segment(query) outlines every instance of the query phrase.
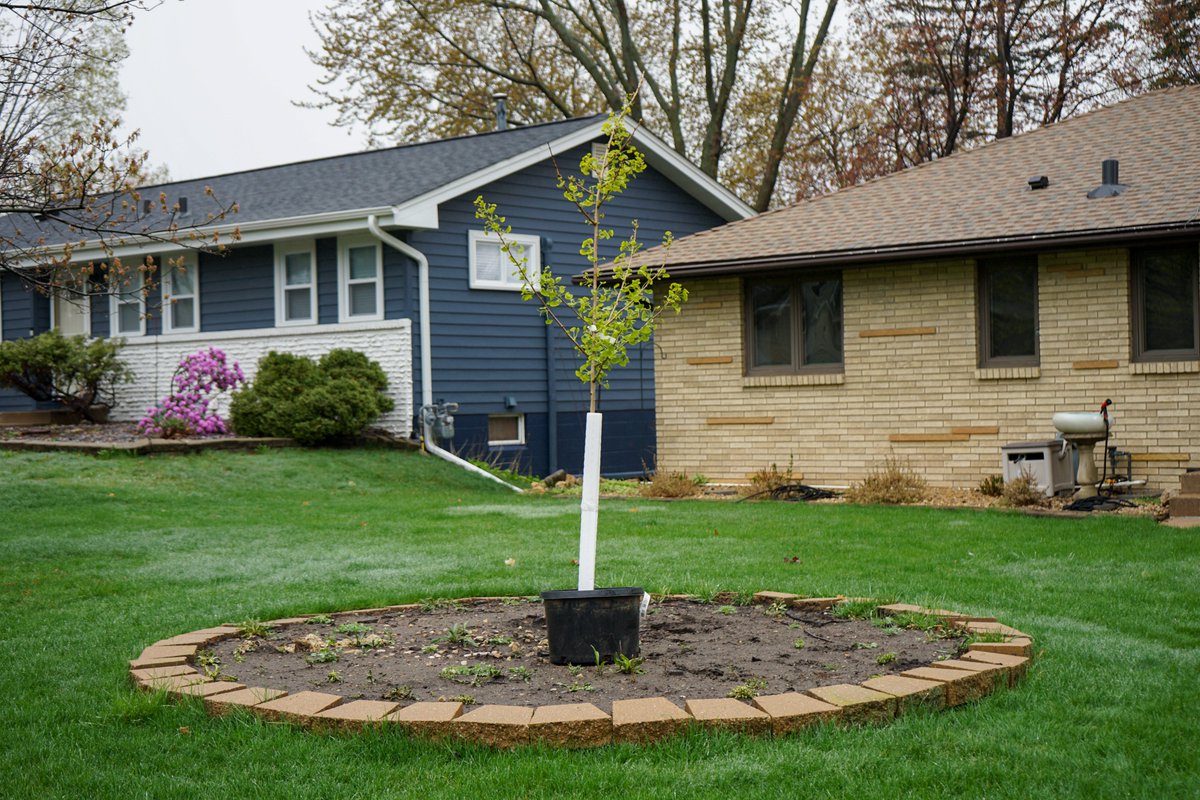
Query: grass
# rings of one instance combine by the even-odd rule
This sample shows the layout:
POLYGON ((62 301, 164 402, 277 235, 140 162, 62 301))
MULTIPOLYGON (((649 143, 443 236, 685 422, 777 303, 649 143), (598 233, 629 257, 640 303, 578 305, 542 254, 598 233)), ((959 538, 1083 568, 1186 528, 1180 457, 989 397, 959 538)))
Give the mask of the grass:
POLYGON ((870 596, 995 616, 1035 636, 1042 655, 1021 687, 942 714, 913 714, 883 728, 821 729, 781 741, 696 733, 653 747, 619 746, 578 753, 535 748, 508 754, 474 746, 410 741, 393 732, 323 736, 241 715, 211 719, 197 703, 174 704, 129 689, 124 662, 158 639, 210 625, 456 596, 517 594, 573 586, 577 520, 572 502, 552 497, 521 497, 430 458, 387 451, 283 451, 101 460, 65 454, 0 454, 4 521, 0 528, 0 593, 7 613, 0 637, 0 798, 189 798, 211 794, 261 798, 490 797, 802 797, 1177 798, 1194 796, 1200 753, 1193 745, 1200 665, 1200 531, 1162 528, 1145 519, 1109 516, 1066 520, 995 511, 628 499, 602 503, 598 583, 694 594, 770 589, 816 595, 870 596), (783 559, 803 552, 803 564, 783 559))

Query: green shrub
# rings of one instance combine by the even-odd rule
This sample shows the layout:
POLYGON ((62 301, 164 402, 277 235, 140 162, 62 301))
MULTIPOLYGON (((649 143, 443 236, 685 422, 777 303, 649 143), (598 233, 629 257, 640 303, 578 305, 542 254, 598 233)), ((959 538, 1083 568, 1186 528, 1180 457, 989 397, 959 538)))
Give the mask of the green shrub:
POLYGON ((1002 475, 995 474, 984 477, 977 490, 982 494, 991 497, 999 497, 1003 494, 1004 488, 1004 480, 1002 475))
POLYGON ((255 379, 249 386, 233 395, 229 414, 234 428, 240 435, 289 437, 310 445, 359 434, 375 417, 393 409, 393 401, 383 393, 387 387, 387 378, 381 367, 361 353, 343 348, 328 352, 318 363, 308 358, 272 351, 260 361, 255 379))
POLYGON ((83 335, 66 337, 56 330, 51 330, 34 337, 0 342, 0 388, 15 389, 40 402, 59 402, 66 408, 95 422, 95 409, 109 409, 116 403, 115 390, 118 384, 132 382, 133 374, 119 358, 119 353, 124 344, 124 340, 86 339, 83 335))

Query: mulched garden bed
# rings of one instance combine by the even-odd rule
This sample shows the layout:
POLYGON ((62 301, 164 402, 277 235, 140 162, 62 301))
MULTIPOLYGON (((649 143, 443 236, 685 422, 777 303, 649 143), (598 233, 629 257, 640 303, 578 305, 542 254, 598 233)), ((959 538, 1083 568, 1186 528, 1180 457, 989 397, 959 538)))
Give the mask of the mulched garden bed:
POLYGON ((931 633, 899 627, 885 619, 840 619, 826 611, 770 606, 724 605, 669 598, 652 603, 641 627, 641 662, 625 665, 556 666, 549 662, 543 608, 538 600, 516 598, 450 606, 433 604, 396 612, 330 615, 259 631, 260 635, 223 640, 196 654, 195 667, 211 676, 295 693, 308 690, 333 692, 351 699, 400 701, 458 700, 477 704, 538 705, 588 701, 609 712, 613 700, 666 696, 682 704, 689 699, 781 693, 837 683, 857 683, 876 675, 896 673, 957 654, 964 640, 945 631, 931 633))

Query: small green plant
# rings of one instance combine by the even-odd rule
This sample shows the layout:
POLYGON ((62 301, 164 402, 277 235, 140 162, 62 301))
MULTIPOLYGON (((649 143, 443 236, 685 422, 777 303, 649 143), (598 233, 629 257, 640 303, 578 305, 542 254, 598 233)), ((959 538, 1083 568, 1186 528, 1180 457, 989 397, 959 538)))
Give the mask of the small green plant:
POLYGON ((737 608, 732 605, 723 605, 718 608, 718 612, 723 615, 729 616, 737 614, 737 608))
POLYGON ((469 627, 463 623, 455 623, 447 629, 445 633, 434 640, 436 642, 441 642, 449 644, 464 645, 472 647, 478 646, 478 642, 473 637, 473 633, 469 627))
POLYGON ((905 461, 894 457, 888 457, 882 464, 872 467, 862 481, 851 486, 845 495, 850 502, 861 504, 884 504, 893 505, 918 503, 927 499, 929 494, 928 485, 924 479, 917 475, 905 461))
POLYGON ((854 642, 851 647, 852 650, 877 649, 880 645, 875 642, 854 642))
POLYGON ((250 619, 244 621, 239 624, 239 634, 244 638, 250 638, 257 637, 266 638, 269 634, 272 626, 268 623, 257 620, 250 619))
POLYGON ((796 638, 793 642, 793 647, 799 650, 805 648, 806 644, 804 638, 796 638))
POLYGON ((420 652, 423 654, 434 654, 440 651, 440 648, 435 644, 430 644, 422 647, 420 652))
POLYGON ((340 624, 334 629, 338 633, 359 636, 365 635, 371 633, 372 629, 366 624, 356 622, 340 624))
POLYGON ((308 618, 305 622, 305 624, 332 624, 334 619, 330 616, 325 614, 319 614, 308 618))
POLYGON ((492 645, 508 645, 514 641, 510 636, 502 635, 495 635, 487 639, 485 643, 492 645))
POLYGON ((532 677, 532 672, 526 667, 522 665, 508 668, 507 672, 507 676, 509 680, 524 682, 529 682, 532 677))
POLYGON ((383 694, 383 700, 402 701, 412 699, 414 695, 413 689, 407 685, 400 685, 402 686, 393 687, 383 694))
POLYGON ((897 654, 893 652, 885 652, 876 657, 876 663, 880 665, 886 665, 895 662, 897 658, 897 654))
POLYGON ((1038 486, 1034 477, 1027 473, 1005 483, 1002 493, 1002 504, 1013 507, 1030 507, 1043 505, 1045 501, 1045 494, 1038 486))
POLYGON ((305 661, 310 664, 331 663, 339 660, 339 654, 335 648, 325 648, 311 653, 305 657, 305 661))
POLYGON ((865 620, 873 618, 880 601, 873 599, 845 600, 834 605, 830 611, 832 617, 842 619, 852 619, 865 620))
POLYGON ((444 699, 446 700, 460 702, 467 706, 476 704, 477 702, 476 698, 472 695, 466 694, 461 694, 459 695, 451 696, 447 698, 439 698, 439 700, 444 699))
POLYGON ((882 628, 888 625, 905 629, 920 630, 928 633, 944 629, 944 624, 941 618, 936 616, 917 612, 905 612, 886 618, 882 618, 873 621, 882 628))
POLYGON ((492 665, 453 665, 441 670, 438 677, 458 683, 468 684, 477 687, 483 683, 499 677, 502 673, 500 668, 492 665))
POLYGON ((573 677, 578 677, 582 675, 583 671, 583 667, 576 665, 568 665, 567 667, 569 674, 573 677))
POLYGON ((618 672, 629 675, 643 674, 644 670, 642 666, 645 661, 645 657, 629 657, 622 653, 617 653, 614 658, 614 664, 618 672))
POLYGON ((332 684, 337 683, 341 683, 343 680, 341 675, 335 670, 330 670, 327 674, 326 678, 326 682, 332 684))
POLYGON ((735 687, 728 692, 727 697, 742 700, 751 700, 767 688, 767 683, 764 679, 758 678, 753 678, 735 687))
POLYGON ((978 491, 985 496, 992 497, 1000 497, 1004 489, 1004 480, 1002 475, 998 474, 993 474, 985 477, 980 483, 978 487, 978 491))
POLYGON ((583 681, 576 680, 566 687, 566 691, 570 693, 594 691, 595 687, 591 684, 583 681))
POLYGON ((766 616, 776 618, 783 617, 786 613, 788 608, 787 604, 780 602, 776 602, 764 607, 763 612, 766 616))
POLYGON ((964 639, 963 644, 964 649, 975 643, 998 643, 1008 641, 1008 637, 1005 634, 997 632, 982 632, 972 634, 964 639))

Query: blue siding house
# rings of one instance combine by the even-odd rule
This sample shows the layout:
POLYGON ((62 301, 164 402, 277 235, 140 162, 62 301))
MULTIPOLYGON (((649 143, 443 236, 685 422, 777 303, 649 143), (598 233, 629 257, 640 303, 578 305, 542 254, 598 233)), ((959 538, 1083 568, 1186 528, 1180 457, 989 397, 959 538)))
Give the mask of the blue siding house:
MULTIPOLYGON (((432 400, 459 403, 453 438, 439 443, 451 451, 536 473, 581 470, 586 387, 574 374, 578 359, 560 332, 544 324, 534 303, 522 302, 516 277, 474 215, 473 201, 478 194, 497 204, 534 264, 547 264, 564 277, 581 273, 587 264, 577 251, 585 229, 556 187, 556 169, 575 171, 584 152, 604 139, 598 116, 328 158, 145 188, 142 195, 187 201, 197 219, 180 221, 206 230, 202 210, 208 186, 223 201, 237 201, 240 211, 217 229, 239 228, 240 239, 221 254, 131 239, 115 251, 125 261, 152 255, 164 270, 147 298, 98 292, 84 305, 30 292, 15 274, 0 274, 0 334, 9 339, 32 335, 50 328, 126 339, 125 355, 138 380, 121 391, 114 419, 135 419, 167 389, 171 373, 180 356, 211 345, 224 349, 249 371, 269 349, 316 356, 335 347, 354 347, 377 359, 388 373, 397 409, 380 422, 398 436, 421 434, 421 408, 432 400), (182 256, 184 270, 168 266, 182 256)), ((607 222, 621 234, 637 219, 643 242, 653 246, 667 230, 680 237, 753 215, 751 209, 644 129, 633 137, 649 168, 609 207, 607 222)), ((603 471, 607 474, 637 474, 654 459, 654 350, 649 343, 612 375, 599 403, 605 415, 603 471)), ((50 241, 64 240, 54 221, 26 221, 50 241)), ((0 395, 0 411, 28 409, 28 400, 8 393, 0 395)), ((103 250, 86 246, 75 251, 79 261, 104 259, 103 250)))

